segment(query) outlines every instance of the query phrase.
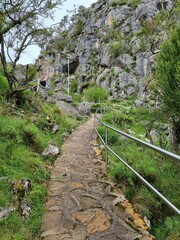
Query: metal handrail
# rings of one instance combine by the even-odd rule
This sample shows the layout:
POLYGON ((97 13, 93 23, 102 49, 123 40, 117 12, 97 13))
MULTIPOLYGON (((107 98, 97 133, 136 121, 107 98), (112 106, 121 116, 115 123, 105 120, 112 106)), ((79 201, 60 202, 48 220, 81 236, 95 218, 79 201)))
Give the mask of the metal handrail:
POLYGON ((177 155, 173 153, 163 149, 154 145, 139 139, 126 133, 125 133, 110 126, 105 123, 97 117, 95 116, 96 119, 100 122, 106 127, 124 136, 133 140, 150 148, 157 152, 161 153, 169 157, 174 159, 175 160, 180 161, 180 156, 177 155))
POLYGON ((146 180, 137 172, 124 160, 120 157, 108 146, 107 139, 108 138, 107 134, 107 129, 110 129, 116 132, 133 140, 148 147, 169 157, 176 160, 180 160, 180 156, 177 155, 173 153, 167 151, 161 148, 157 147, 153 145, 143 141, 130 135, 116 129, 110 126, 105 123, 95 115, 94 116, 94 124, 95 130, 98 136, 102 142, 105 147, 106 151, 106 160, 105 158, 106 164, 106 168, 107 170, 108 158, 108 151, 109 151, 115 156, 127 167, 139 178, 142 182, 158 196, 176 213, 179 215, 180 215, 180 210, 175 206, 166 198, 156 189, 146 180), (95 119, 97 119, 105 128, 105 142, 95 126, 95 119))

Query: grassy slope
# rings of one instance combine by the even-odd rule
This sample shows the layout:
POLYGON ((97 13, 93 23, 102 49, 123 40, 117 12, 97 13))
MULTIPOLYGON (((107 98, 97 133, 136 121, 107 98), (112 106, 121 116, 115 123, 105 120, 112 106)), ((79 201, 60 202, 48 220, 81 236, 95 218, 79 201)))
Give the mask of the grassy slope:
POLYGON ((14 207, 16 204, 13 199, 11 188, 11 182, 23 178, 31 179, 32 188, 27 194, 26 198, 31 208, 31 212, 29 218, 23 220, 18 211, 13 212, 8 219, 0 221, 0 239, 4 240, 13 239, 19 240, 30 239, 35 239, 39 237, 41 219, 43 208, 43 201, 46 194, 46 182, 49 177, 49 171, 51 163, 54 161, 55 157, 43 157, 41 153, 50 141, 60 147, 63 141, 63 138, 66 137, 77 124, 76 120, 70 117, 66 116, 53 105, 44 104, 40 98, 41 97, 35 97, 32 92, 28 91, 22 92, 17 98, 18 100, 16 105, 9 101, 5 101, 2 95, 7 86, 5 79, 1 75, 1 82, 0 91, 1 95, 0 104, 0 177, 8 177, 1 181, 0 182, 0 207, 14 207), (59 129, 56 133, 52 133, 52 126, 56 124, 59 125, 59 129), (48 115, 50 118, 50 124, 47 118, 48 115))
MULTIPOLYGON (((175 162, 171 161, 157 153, 153 153, 153 151, 131 141, 121 137, 109 130, 108 133, 108 141, 110 146, 138 172, 174 204, 179 208, 180 207, 179 200, 179 190, 178 186, 180 186, 179 171, 179 165, 175 162)), ((176 239, 180 238, 178 217, 161 201, 138 180, 130 170, 129 170, 112 155, 109 153, 109 173, 119 184, 124 190, 126 195, 131 201, 136 209, 151 220, 152 226, 152 232, 159 240, 170 239, 176 239)), ((139 138, 146 140, 146 133, 148 129, 155 129, 159 131, 159 136, 152 140, 154 144, 162 147, 166 147, 167 150, 172 150, 171 142, 167 140, 162 126, 165 124, 160 112, 152 109, 140 108, 132 108, 126 103, 117 105, 121 112, 111 112, 103 116, 103 120, 110 125, 115 127, 139 138)), ((104 128, 99 126, 99 130, 104 136, 104 128)))

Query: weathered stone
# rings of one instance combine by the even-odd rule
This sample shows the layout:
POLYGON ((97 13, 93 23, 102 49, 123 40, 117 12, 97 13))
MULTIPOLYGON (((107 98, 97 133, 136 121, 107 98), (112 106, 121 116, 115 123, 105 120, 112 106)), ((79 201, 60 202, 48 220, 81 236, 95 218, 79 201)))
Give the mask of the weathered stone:
POLYGON ((78 110, 81 115, 89 116, 88 115, 90 114, 91 104, 88 102, 81 102, 78 107, 78 110))
POLYGON ((124 5, 116 9, 113 9, 109 12, 107 18, 109 19, 106 21, 108 24, 108 26, 112 26, 112 23, 115 18, 117 22, 117 24, 122 24, 122 22, 123 22, 128 18, 131 11, 131 8, 126 5, 124 5))
POLYGON ((107 45, 102 46, 101 51, 99 57, 99 64, 104 67, 110 67, 111 65, 111 60, 110 55, 108 51, 109 47, 109 44, 105 44, 107 45))
POLYGON ((123 89, 127 86, 132 85, 130 86, 135 86, 137 84, 137 80, 135 76, 131 74, 126 72, 123 72, 119 74, 119 85, 121 89, 123 89))
POLYGON ((156 13, 162 9, 166 9, 164 10, 169 11, 172 9, 173 4, 171 0, 147 0, 143 0, 138 6, 136 9, 135 13, 136 19, 140 20, 142 23, 147 20, 153 18, 156 13))
POLYGON ((120 68, 125 68, 132 69, 134 62, 132 56, 131 56, 128 54, 122 54, 117 58, 116 59, 113 63, 114 65, 119 67, 120 68))
POLYGON ((3 219, 4 219, 8 218, 11 213, 12 212, 16 210, 15 208, 0 208, 0 220, 3 219))
POLYGON ((86 210, 82 212, 73 213, 73 217, 85 225, 88 233, 91 234, 97 232, 102 232, 109 228, 111 226, 110 219, 111 221, 111 217, 107 213, 100 209, 93 209, 91 210, 86 210))
POLYGON ((101 82, 105 80, 108 76, 111 70, 108 68, 107 68, 99 75, 98 76, 96 80, 96 83, 99 87, 101 83, 101 82))
POLYGON ((52 129, 52 132, 55 133, 59 130, 59 126, 58 125, 54 125, 52 129))
POLYGON ((147 76, 151 71, 151 67, 149 59, 149 56, 150 58, 149 54, 141 52, 142 53, 137 53, 136 56, 136 70, 138 74, 142 77, 147 76))
POLYGON ((74 116, 75 117, 79 117, 79 113, 78 113, 77 109, 70 104, 63 101, 57 101, 56 104, 59 109, 64 111, 65 112, 74 116))
POLYGON ((52 144, 49 144, 47 148, 46 147, 42 153, 43 156, 54 155, 58 155, 59 153, 59 148, 56 146, 52 144))
POLYGON ((49 100, 53 102, 62 101, 68 102, 72 102, 72 97, 58 92, 49 97, 49 100))

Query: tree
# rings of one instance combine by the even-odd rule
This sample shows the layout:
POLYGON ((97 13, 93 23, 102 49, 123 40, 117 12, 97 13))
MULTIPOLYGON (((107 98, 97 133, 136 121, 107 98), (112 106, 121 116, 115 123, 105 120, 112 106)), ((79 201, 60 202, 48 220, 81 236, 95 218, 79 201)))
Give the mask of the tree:
POLYGON ((180 142, 180 26, 175 29, 175 30, 166 41, 162 46, 161 50, 157 58, 156 70, 156 74, 158 82, 160 88, 162 104, 163 104, 164 111, 170 120, 172 120, 173 126, 173 130, 174 146, 176 150, 180 142))
POLYGON ((50 32, 48 28, 44 26, 44 19, 48 18, 53 19, 53 14, 55 8, 62 4, 62 0, 4 0, 0 2, 0 49, 1 47, 0 56, 1 64, 2 64, 5 76, 7 77, 10 90, 17 87, 18 81, 16 78, 15 73, 17 63, 22 53, 29 45, 36 44, 41 45, 45 44, 45 40, 44 36, 49 36, 50 32))

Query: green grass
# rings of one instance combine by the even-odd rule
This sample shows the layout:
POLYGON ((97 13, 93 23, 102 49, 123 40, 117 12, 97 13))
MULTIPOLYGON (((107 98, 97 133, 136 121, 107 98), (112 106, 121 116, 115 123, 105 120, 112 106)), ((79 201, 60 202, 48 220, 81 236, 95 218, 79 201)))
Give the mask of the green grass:
MULTIPOLYGON (((180 173, 179 164, 141 145, 136 143, 131 140, 121 136, 111 130, 108 130, 108 145, 122 158, 151 184, 158 190, 170 201, 178 208, 180 208, 179 193, 180 180, 179 177, 180 173)), ((117 181, 119 185, 125 192, 127 198, 132 202, 134 206, 142 215, 146 216, 150 219, 152 226, 152 233, 159 239, 177 239, 178 234, 177 230, 178 222, 173 211, 164 204, 157 196, 144 186, 136 176, 122 163, 109 152, 109 160, 108 171, 110 176, 117 181), (167 225, 167 231, 163 231, 163 227, 167 225)), ((165 123, 159 110, 159 112, 145 108, 130 108, 125 104, 118 107, 116 104, 116 109, 121 109, 121 112, 114 111, 103 115, 102 120, 108 124, 118 129, 131 134, 136 137, 146 140, 146 130, 157 129, 160 135, 155 141, 155 145, 160 146, 166 141, 167 150, 172 150, 172 146, 171 142, 167 140, 161 126, 165 123)), ((105 140, 105 128, 99 125, 98 130, 105 140)))
POLYGON ((76 127, 77 123, 76 119, 61 112, 55 105, 44 103, 39 96, 34 96, 33 92, 25 91, 25 92, 18 93, 15 106, 10 100, 6 102, 1 93, 0 110, 0 176, 5 178, 0 183, 0 207, 14 207, 15 205, 11 187, 11 182, 25 178, 31 180, 32 187, 26 196, 27 201, 31 208, 30 216, 26 219, 23 219, 18 210, 11 213, 11 215, 6 219, 0 221, 0 239, 6 240, 9 239, 21 240, 30 239, 39 239, 41 219, 44 208, 43 202, 46 195, 46 182, 49 178, 49 167, 55 159, 55 156, 47 157, 43 157, 41 154, 45 147, 51 142, 60 148, 66 136, 71 133, 72 129, 76 127), (55 133, 51 132, 54 125, 59 125, 59 130, 55 133))

